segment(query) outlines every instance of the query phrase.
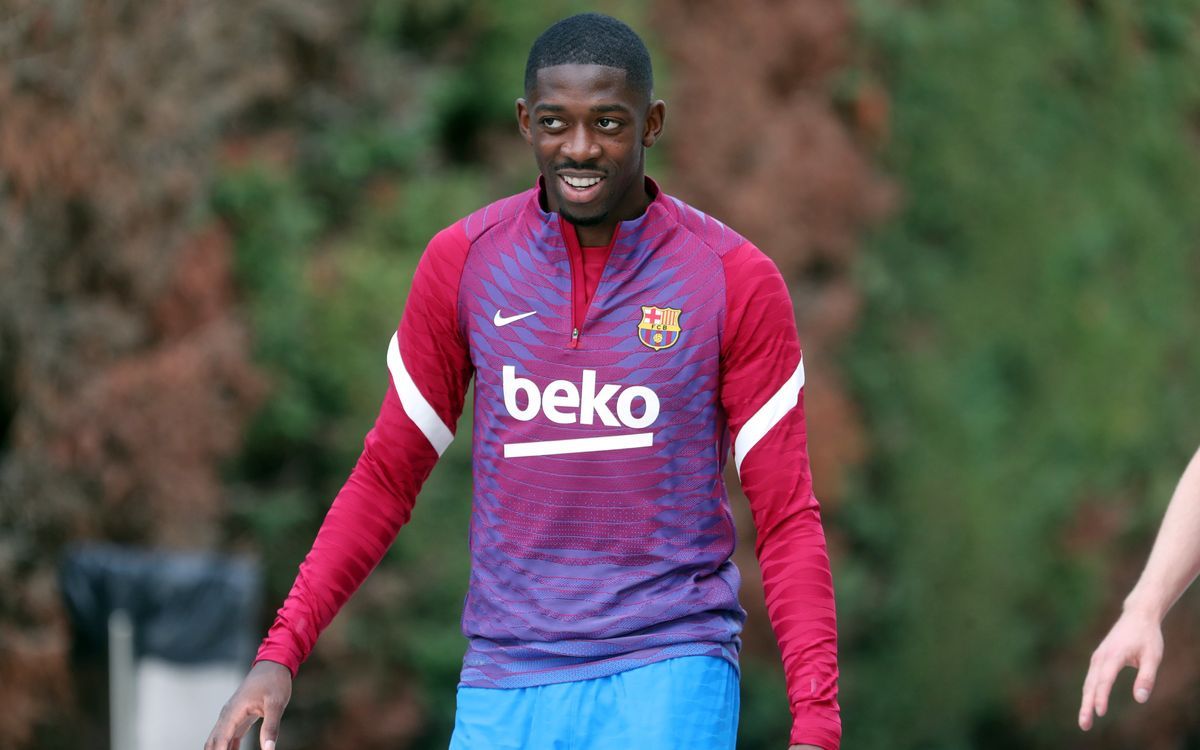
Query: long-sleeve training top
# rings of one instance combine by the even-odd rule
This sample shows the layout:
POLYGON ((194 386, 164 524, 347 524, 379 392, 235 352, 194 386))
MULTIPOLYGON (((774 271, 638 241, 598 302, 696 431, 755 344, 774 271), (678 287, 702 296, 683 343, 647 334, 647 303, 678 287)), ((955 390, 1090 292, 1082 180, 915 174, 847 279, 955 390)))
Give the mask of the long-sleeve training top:
POLYGON ((409 516, 419 489, 454 434, 470 378, 475 377, 470 583, 461 625, 468 642, 460 684, 496 688, 523 687, 599 677, 681 655, 712 655, 736 664, 745 612, 738 603, 739 573, 731 559, 736 535, 722 472, 730 446, 755 523, 768 612, 781 649, 794 721, 790 741, 835 750, 840 742, 834 596, 818 503, 812 492, 803 407, 804 367, 789 295, 777 268, 758 248, 716 220, 668 195, 647 179, 652 201, 641 217, 620 223, 609 247, 582 251, 572 224, 543 208, 538 187, 489 205, 436 234, 420 261, 400 324, 386 354, 391 383, 357 465, 335 500, 257 657, 298 669, 321 631, 380 560, 409 516))

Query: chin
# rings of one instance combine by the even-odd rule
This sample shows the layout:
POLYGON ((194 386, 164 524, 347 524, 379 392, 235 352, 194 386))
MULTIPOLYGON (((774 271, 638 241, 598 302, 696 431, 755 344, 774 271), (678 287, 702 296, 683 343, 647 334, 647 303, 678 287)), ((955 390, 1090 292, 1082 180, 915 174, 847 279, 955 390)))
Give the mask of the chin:
POLYGON ((565 220, 577 226, 593 226, 601 224, 608 218, 608 212, 606 211, 597 214, 586 216, 582 216, 571 213, 569 209, 564 209, 559 212, 565 220))

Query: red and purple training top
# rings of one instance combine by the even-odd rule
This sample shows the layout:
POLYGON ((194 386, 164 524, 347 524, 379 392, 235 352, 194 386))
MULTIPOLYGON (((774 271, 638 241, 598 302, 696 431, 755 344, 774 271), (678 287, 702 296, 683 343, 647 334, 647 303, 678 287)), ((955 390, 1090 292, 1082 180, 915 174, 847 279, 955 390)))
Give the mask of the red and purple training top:
POLYGON ((294 674, 324 628, 382 557, 409 516, 420 486, 452 439, 470 379, 474 375, 472 569, 461 625, 468 642, 460 683, 474 687, 525 687, 600 677, 681 655, 712 655, 736 664, 745 612, 738 602, 739 573, 731 559, 736 535, 722 472, 730 446, 755 522, 768 612, 781 649, 794 721, 790 741, 835 750, 840 742, 834 597, 819 507, 812 492, 803 409, 804 368, 788 291, 773 261, 722 223, 663 193, 648 179, 653 199, 643 216, 620 223, 604 256, 600 277, 588 273, 573 225, 543 208, 536 188, 489 205, 435 235, 420 261, 403 316, 386 356, 392 381, 358 463, 338 494, 257 657, 285 664, 294 674))

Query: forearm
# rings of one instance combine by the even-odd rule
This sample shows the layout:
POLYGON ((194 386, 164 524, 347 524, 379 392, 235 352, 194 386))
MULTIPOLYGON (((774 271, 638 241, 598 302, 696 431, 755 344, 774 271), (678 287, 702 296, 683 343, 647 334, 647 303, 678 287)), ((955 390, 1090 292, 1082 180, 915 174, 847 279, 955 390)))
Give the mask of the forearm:
POLYGON ((840 737, 839 707, 837 701, 838 676, 836 622, 833 587, 819 511, 814 503, 791 513, 776 525, 760 532, 757 550, 763 577, 767 610, 779 644, 786 678, 788 698, 794 720, 790 739, 793 744, 808 744, 826 748, 837 747, 840 737))
POLYGON ((1200 571, 1200 475, 1200 451, 1198 451, 1183 474, 1169 504, 1144 571, 1125 602, 1125 610, 1161 621, 1167 612, 1200 571))
POLYGON ((458 282, 469 246, 459 223, 435 235, 418 266, 401 322, 387 349, 386 361, 391 380, 375 423, 364 442, 364 449, 347 483, 336 498, 257 658, 281 662, 294 673, 323 629, 383 557, 401 526, 408 520, 418 492, 442 452, 451 442, 472 370, 469 353, 457 315, 458 282))
POLYGON ((400 529, 409 518, 417 486, 396 487, 382 478, 375 459, 368 447, 333 503, 306 558, 301 564, 296 579, 256 657, 256 661, 267 660, 283 664, 294 674, 309 654, 319 635, 381 560, 400 529))
POLYGON ((743 488, 750 502, 756 529, 756 552, 761 566, 767 611, 781 651, 793 721, 790 741, 794 744, 812 744, 824 748, 838 748, 841 730, 837 691, 838 680, 836 614, 832 577, 818 502, 813 494, 804 425, 802 393, 797 392, 796 401, 765 435, 746 452, 740 465, 743 488))
POLYGON ((829 749, 838 747, 841 731, 837 693, 838 680, 836 614, 832 577, 818 502, 813 495, 805 440, 802 396, 797 394, 797 402, 745 456, 741 464, 743 489, 750 501, 756 528, 756 551, 762 572, 767 611, 781 651, 793 721, 791 744, 807 744, 829 749))

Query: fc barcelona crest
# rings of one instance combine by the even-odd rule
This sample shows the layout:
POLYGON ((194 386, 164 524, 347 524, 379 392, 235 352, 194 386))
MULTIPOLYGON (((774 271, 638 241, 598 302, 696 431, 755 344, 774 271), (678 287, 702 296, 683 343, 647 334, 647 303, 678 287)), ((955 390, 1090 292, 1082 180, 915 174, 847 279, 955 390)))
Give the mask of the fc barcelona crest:
POLYGON ((638 339, 646 346, 656 351, 673 346, 679 339, 681 332, 680 321, 681 309, 661 308, 653 306, 641 306, 642 314, 641 320, 638 325, 638 339))

